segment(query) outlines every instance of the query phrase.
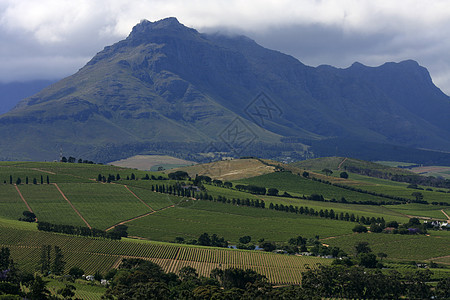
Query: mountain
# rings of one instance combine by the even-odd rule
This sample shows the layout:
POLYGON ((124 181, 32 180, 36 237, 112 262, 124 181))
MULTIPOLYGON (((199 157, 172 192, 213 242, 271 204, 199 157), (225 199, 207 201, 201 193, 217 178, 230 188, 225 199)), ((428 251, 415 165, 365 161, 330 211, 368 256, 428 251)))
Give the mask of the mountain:
POLYGON ((446 151, 450 150, 450 99, 434 85, 427 70, 413 61, 386 64, 373 68, 356 63, 346 69, 339 69, 329 66, 309 67, 289 55, 264 48, 247 37, 202 34, 181 24, 174 17, 155 22, 143 21, 136 25, 126 39, 105 48, 75 74, 60 81, 19 103, 12 111, 0 116, 0 129, 4 136, 0 145, 1 159, 55 159, 60 148, 74 156, 105 161, 120 158, 117 149, 128 149, 126 154, 136 154, 152 148, 154 144, 175 151, 173 144, 183 145, 220 143, 223 150, 239 156, 246 147, 260 143, 272 145, 289 142, 308 144, 331 140, 340 140, 395 145, 413 148, 425 148, 446 151))

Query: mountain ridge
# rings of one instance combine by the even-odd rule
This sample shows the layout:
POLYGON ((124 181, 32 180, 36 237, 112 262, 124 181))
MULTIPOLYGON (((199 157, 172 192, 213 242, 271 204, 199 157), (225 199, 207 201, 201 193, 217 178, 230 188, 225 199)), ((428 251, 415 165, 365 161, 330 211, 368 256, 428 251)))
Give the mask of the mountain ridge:
MULTIPOLYGON (((356 63, 344 70, 329 66, 309 67, 293 57, 274 50, 266 49, 247 37, 239 36, 234 37, 200 33, 179 23, 174 17, 155 22, 144 20, 135 26, 127 38, 103 49, 76 73, 22 101, 10 112, 0 117, 0 130, 9 132, 0 149, 10 157, 44 159, 60 144, 70 151, 76 151, 90 155, 112 145, 166 141, 210 143, 225 142, 223 133, 232 126, 240 126, 246 130, 247 138, 274 144, 279 143, 282 137, 316 140, 332 138, 350 138, 365 141, 394 144, 448 151, 450 147, 450 125, 445 116, 450 114, 450 98, 434 86, 428 72, 416 62, 387 63, 379 67, 369 67, 356 63), (34 140, 26 150, 17 139, 34 140), (33 130, 41 133, 31 137, 33 130), (262 110, 262 102, 269 105, 262 110)), ((228 142, 228 151, 239 152, 240 147, 228 142)))

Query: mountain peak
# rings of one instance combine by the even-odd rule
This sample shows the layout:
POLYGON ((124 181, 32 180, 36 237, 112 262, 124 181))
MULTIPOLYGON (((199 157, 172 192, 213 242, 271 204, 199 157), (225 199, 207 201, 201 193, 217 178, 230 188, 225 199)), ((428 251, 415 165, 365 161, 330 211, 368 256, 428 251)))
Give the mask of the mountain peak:
POLYGON ((138 24, 134 26, 128 38, 131 39, 137 39, 139 40, 148 36, 157 34, 162 33, 165 35, 181 33, 199 33, 195 29, 189 28, 180 23, 175 17, 170 17, 168 18, 162 19, 158 21, 152 22, 144 19, 138 24))

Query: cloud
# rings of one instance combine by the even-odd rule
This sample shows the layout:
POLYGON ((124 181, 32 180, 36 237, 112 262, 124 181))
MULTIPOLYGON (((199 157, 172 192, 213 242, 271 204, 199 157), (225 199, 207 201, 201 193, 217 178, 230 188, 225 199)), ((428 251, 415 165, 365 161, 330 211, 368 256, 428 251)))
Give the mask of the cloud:
POLYGON ((72 74, 85 64, 89 59, 104 47, 126 37, 134 25, 142 19, 154 21, 174 15, 184 24, 203 32, 217 31, 246 34, 264 46, 287 53, 310 65, 328 64, 345 68, 355 61, 374 66, 387 61, 398 61, 406 59, 414 59, 429 69, 436 84, 450 95, 450 44, 446 35, 450 28, 450 11, 447 0, 422 1, 418 0, 339 0, 262 0, 256 1, 224 0, 210 1, 194 0, 190 1, 174 0, 97 0, 43 0, 39 1, 17 0, 3 0, 0 4, 0 61, 2 65, 0 72, 0 81, 40 78, 52 79, 72 74))

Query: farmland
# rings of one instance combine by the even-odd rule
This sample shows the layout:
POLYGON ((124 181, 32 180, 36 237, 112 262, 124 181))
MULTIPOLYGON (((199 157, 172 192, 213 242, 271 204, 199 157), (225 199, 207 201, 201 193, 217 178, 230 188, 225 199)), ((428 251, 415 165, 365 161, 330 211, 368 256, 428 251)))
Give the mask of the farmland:
MULTIPOLYGON (((118 266, 124 258, 142 258, 158 263, 166 272, 178 272, 183 266, 192 266, 202 275, 208 276, 211 269, 229 267, 250 268, 267 276, 273 284, 299 284, 302 271, 317 264, 330 264, 332 260, 315 257, 281 255, 258 251, 234 250, 173 243, 179 237, 190 243, 204 233, 216 234, 232 244, 237 244, 242 236, 250 235, 255 244, 262 240, 286 246, 289 239, 299 236, 309 239, 319 238, 321 243, 339 247, 351 255, 356 242, 367 241, 375 253, 382 252, 388 255, 387 261, 392 264, 405 261, 434 261, 443 265, 448 264, 450 236, 446 231, 429 231, 429 235, 368 234, 352 234, 352 228, 358 223, 270 209, 269 204, 297 207, 307 207, 316 211, 332 209, 336 214, 344 213, 405 223, 413 216, 445 220, 442 210, 449 213, 450 206, 413 203, 394 205, 369 205, 364 203, 379 203, 390 199, 335 186, 288 172, 274 172, 274 168, 257 160, 246 159, 213 163, 213 169, 198 165, 185 168, 197 173, 202 168, 215 171, 218 178, 232 181, 234 187, 226 188, 218 184, 204 184, 205 192, 215 198, 208 201, 152 191, 155 186, 170 186, 181 183, 175 180, 167 180, 167 173, 133 170, 110 165, 19 162, 0 163, 0 244, 10 248, 14 259, 27 269, 35 270, 38 264, 41 246, 47 244, 61 247, 67 264, 66 271, 75 265, 90 273, 105 272, 118 266), (77 226, 91 226, 102 230, 111 229, 118 224, 125 224, 132 239, 124 239, 120 241, 74 236, 36 231, 36 225, 17 221, 27 209, 27 203, 40 221, 77 226), (235 189, 236 184, 253 185, 278 189, 280 194, 286 192, 299 198, 257 195, 235 189), (231 203, 231 199, 265 201, 265 209, 231 203), (314 194, 323 195, 326 201, 313 201, 302 198, 314 194), (330 202, 333 198, 339 200, 343 197, 349 202, 356 201, 360 204, 330 202), (102 178, 112 175, 115 179, 107 181, 102 178), (219 202, 220 197, 228 199, 228 203, 219 202), (21 178, 21 183, 15 185, 17 178, 21 178)), ((316 170, 311 175, 332 182, 369 191, 411 199, 414 189, 407 188, 407 184, 350 173, 348 179, 339 178, 339 171, 327 177, 316 170)), ((450 194, 424 189, 420 191, 428 202, 450 202, 450 194)), ((324 161, 321 166, 328 166, 324 161)), ((186 179, 187 184, 193 183, 186 179)))
POLYGON ((165 271, 177 273, 183 266, 191 266, 197 269, 200 275, 208 276, 211 270, 218 267, 224 268, 231 267, 251 268, 267 276, 271 282, 279 284, 299 283, 302 271, 307 267, 314 267, 318 264, 330 264, 331 260, 312 257, 287 256, 250 251, 181 245, 176 244, 129 240, 115 241, 100 239, 77 237, 70 237, 60 234, 39 232, 31 228, 24 229, 20 227, 16 228, 16 221, 0 222, 0 236, 1 246, 6 246, 10 248, 14 259, 19 262, 21 267, 31 270, 37 269, 40 255, 40 246, 45 245, 59 246, 63 251, 67 265, 67 270, 74 266, 80 267, 88 274, 92 274, 99 270, 103 274, 119 263, 121 259, 130 257, 150 260, 159 264, 165 271))

